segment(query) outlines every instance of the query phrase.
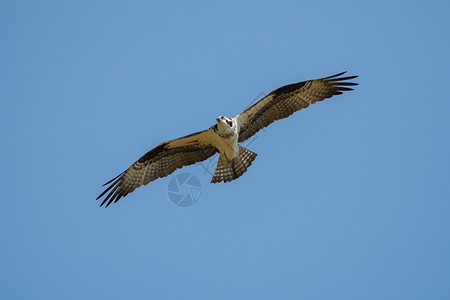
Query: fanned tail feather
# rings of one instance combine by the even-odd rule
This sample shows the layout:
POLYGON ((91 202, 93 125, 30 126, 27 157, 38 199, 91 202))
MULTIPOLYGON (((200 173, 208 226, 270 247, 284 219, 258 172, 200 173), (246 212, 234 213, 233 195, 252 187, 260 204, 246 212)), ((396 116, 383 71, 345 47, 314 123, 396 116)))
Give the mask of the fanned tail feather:
POLYGON ((237 157, 227 166, 223 164, 220 158, 219 159, 215 172, 211 181, 211 183, 229 182, 234 180, 238 178, 244 174, 251 165, 255 158, 256 158, 257 154, 243 147, 239 146, 239 153, 237 157))

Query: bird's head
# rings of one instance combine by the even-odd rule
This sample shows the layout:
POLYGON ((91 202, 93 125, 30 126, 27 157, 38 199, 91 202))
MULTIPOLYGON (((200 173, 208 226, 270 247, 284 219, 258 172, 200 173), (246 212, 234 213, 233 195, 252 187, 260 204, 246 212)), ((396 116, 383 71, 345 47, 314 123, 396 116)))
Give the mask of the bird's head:
POLYGON ((225 125, 229 127, 232 127, 233 123, 231 119, 228 118, 223 116, 220 116, 216 118, 218 125, 221 126, 225 125))

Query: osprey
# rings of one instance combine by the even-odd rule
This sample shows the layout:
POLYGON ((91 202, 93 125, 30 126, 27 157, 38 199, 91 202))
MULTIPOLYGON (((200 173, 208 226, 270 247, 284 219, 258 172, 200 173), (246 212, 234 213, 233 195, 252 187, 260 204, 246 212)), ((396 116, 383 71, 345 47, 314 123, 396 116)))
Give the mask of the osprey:
POLYGON ((339 77, 347 72, 343 72, 338 74, 324 78, 300 82, 281 87, 273 91, 235 117, 230 118, 219 116, 216 124, 206 130, 195 133, 176 139, 164 142, 160 144, 145 154, 126 170, 105 184, 109 186, 98 196, 97 200, 108 193, 101 205, 106 203, 106 207, 132 192, 139 187, 159 178, 167 176, 179 168, 205 160, 209 158, 218 152, 220 156, 211 183, 229 182, 235 180, 245 173, 255 159, 257 154, 237 144, 245 141, 257 132, 275 121, 289 116, 295 112, 307 107, 312 104, 353 89, 348 87, 358 84, 344 81, 353 79, 358 76, 339 77))

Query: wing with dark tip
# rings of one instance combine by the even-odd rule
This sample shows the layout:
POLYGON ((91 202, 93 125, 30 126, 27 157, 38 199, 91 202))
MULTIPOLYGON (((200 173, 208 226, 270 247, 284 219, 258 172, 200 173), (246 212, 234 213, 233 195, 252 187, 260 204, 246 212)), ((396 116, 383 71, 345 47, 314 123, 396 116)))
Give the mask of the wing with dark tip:
POLYGON ((97 200, 106 195, 100 206, 106 203, 106 207, 140 187, 147 184, 155 179, 167 176, 179 168, 205 160, 214 155, 218 151, 211 144, 215 134, 212 128, 210 129, 173 140, 162 143, 144 155, 125 171, 103 185, 108 186, 97 198, 97 200))
POLYGON ((345 82, 358 76, 339 77, 347 72, 343 72, 338 74, 324 78, 300 82, 281 87, 273 91, 262 99, 235 117, 239 125, 240 130, 239 137, 239 142, 243 142, 250 137, 263 128, 278 120, 288 117, 295 112, 307 107, 311 104, 321 101, 334 95, 340 95, 344 91, 350 91, 354 89, 347 87, 357 85, 357 83, 345 82))

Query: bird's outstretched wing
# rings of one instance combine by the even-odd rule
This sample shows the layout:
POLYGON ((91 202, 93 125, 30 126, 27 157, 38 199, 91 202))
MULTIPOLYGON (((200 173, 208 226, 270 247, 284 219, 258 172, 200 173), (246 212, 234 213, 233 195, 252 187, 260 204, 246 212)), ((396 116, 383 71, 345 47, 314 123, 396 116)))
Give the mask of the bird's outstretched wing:
POLYGON ((211 144, 215 134, 211 126, 210 129, 195 133, 187 136, 162 143, 145 154, 125 171, 103 185, 109 185, 97 198, 97 200, 107 194, 100 206, 106 204, 106 208, 112 203, 117 202, 120 198, 125 196, 141 186, 146 184, 159 178, 167 176, 179 168, 205 160, 214 155, 218 151, 211 144))
POLYGON ((295 112, 308 107, 309 105, 333 96, 342 94, 342 91, 349 91, 353 89, 346 86, 353 86, 358 84, 344 81, 356 78, 357 76, 338 77, 346 73, 346 71, 338 74, 324 78, 300 82, 281 87, 273 91, 262 99, 233 118, 236 118, 240 128, 239 137, 239 142, 242 142, 254 135, 258 131, 274 122, 274 121, 288 117, 295 112))

